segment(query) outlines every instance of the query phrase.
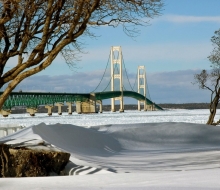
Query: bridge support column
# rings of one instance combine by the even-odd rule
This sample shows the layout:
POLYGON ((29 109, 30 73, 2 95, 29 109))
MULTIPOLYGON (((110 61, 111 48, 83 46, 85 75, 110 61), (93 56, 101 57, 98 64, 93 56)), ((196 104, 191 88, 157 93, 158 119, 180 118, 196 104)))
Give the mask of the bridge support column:
POLYGON ((138 111, 141 111, 141 104, 145 105, 144 106, 144 107, 143 111, 147 111, 147 106, 146 101, 147 100, 143 101, 138 100, 138 111))
POLYGON ((52 108, 55 107, 51 105, 47 105, 44 107, 48 109, 48 116, 51 116, 52 114, 52 108))
POLYGON ((98 113, 98 111, 96 107, 96 103, 97 103, 95 94, 93 93, 91 93, 88 99, 83 100, 85 101, 80 102, 76 102, 76 112, 80 114, 81 113, 88 113, 86 114, 93 113, 98 113))
POLYGON ((72 115, 72 104, 74 104, 74 102, 66 102, 66 103, 68 106, 68 114, 71 115, 72 115))
POLYGON ((8 117, 9 114, 11 114, 11 110, 2 110, 4 109, 0 110, 0 114, 4 117, 8 117))
POLYGON ((141 104, 139 100, 138 101, 138 111, 141 111, 141 104))
POLYGON ((115 107, 115 98, 111 98, 111 112, 116 112, 115 107))
POLYGON ((63 105, 63 103, 57 103, 54 105, 58 107, 58 115, 62 115, 62 109, 61 109, 63 105))
POLYGON ((80 102, 76 102, 76 112, 79 114, 83 113, 82 112, 82 105, 81 104, 83 103, 80 102))
POLYGON ((37 113, 37 108, 27 108, 26 110, 30 115, 31 116, 35 116, 36 111, 37 113))
POLYGON ((155 103, 153 103, 152 106, 152 111, 153 111, 157 110, 155 108, 155 103))
POLYGON ((102 100, 97 100, 98 101, 96 101, 98 105, 99 103, 99 113, 102 113, 103 111, 103 109, 102 100))
POLYGON ((147 111, 147 107, 146 100, 144 102, 144 111, 147 111))
POLYGON ((103 109, 102 100, 100 104, 100 108, 99 112, 102 113, 103 113, 103 109))
POLYGON ((120 107, 119 112, 124 112, 124 105, 123 100, 123 96, 119 98, 120 102, 120 107))

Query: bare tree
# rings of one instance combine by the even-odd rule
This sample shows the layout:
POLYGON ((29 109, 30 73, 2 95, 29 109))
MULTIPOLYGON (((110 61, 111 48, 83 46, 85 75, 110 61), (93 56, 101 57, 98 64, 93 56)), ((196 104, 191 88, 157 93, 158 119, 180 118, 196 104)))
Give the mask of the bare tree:
POLYGON ((24 79, 41 71, 50 65, 59 53, 64 56, 67 63, 71 65, 74 58, 75 52, 81 48, 78 42, 78 38, 83 35, 93 36, 90 29, 94 27, 105 25, 115 27, 121 25, 128 35, 134 35, 136 25, 144 25, 152 18, 159 15, 163 6, 162 0, 0 0, 0 88, 8 82, 8 86, 0 97, 0 110, 4 102, 15 87, 24 79), (11 58, 17 58, 17 63, 6 72, 5 71, 11 58), (131 29, 131 24, 135 27, 131 29))
POLYGON ((206 70, 202 70, 200 74, 195 74, 194 77, 195 81, 199 86, 202 89, 206 89, 210 91, 211 93, 210 108, 210 114, 208 119, 207 124, 212 125, 216 125, 220 124, 220 118, 219 120, 215 122, 214 119, 215 119, 216 111, 219 102, 220 94, 220 83, 219 85, 220 79, 220 29, 217 31, 215 31, 215 35, 211 38, 214 48, 211 54, 208 58, 211 63, 212 70, 210 72, 206 70))

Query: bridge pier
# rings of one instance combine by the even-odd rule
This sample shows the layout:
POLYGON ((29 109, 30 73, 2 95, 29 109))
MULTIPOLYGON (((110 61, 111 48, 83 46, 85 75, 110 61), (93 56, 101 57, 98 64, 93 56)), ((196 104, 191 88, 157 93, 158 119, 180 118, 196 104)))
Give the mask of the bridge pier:
POLYGON ((144 110, 142 111, 147 111, 147 107, 145 102, 144 106, 144 110))
POLYGON ((0 114, 4 117, 8 117, 9 114, 11 114, 11 110, 2 110, 4 109, 0 110, 0 114))
POLYGON ((78 114, 85 113, 98 113, 98 111, 96 109, 96 98, 94 93, 89 95, 91 96, 86 100, 88 101, 80 102, 76 102, 76 111, 78 114))
POLYGON ((31 116, 35 116, 36 111, 37 113, 37 108, 27 108, 26 110, 30 115, 31 116))
POLYGON ((85 113, 96 113, 95 106, 94 101, 93 103, 90 99, 90 101, 84 102, 77 102, 76 107, 76 111, 78 114, 85 113))
POLYGON ((102 100, 97 100, 99 101, 95 101, 99 104, 99 113, 103 113, 103 107, 102 100))
POLYGON ((123 97, 119 97, 115 98, 110 98, 112 99, 111 106, 111 112, 116 112, 115 105, 115 100, 119 100, 120 102, 120 106, 119 111, 120 113, 124 112, 124 108, 123 97))
POLYGON ((139 100, 138 103, 138 111, 141 111, 141 105, 139 100))
POLYGON ((44 107, 48 109, 48 116, 51 116, 52 114, 52 108, 55 106, 51 105, 47 105, 44 107))
POLYGON ((102 100, 100 104, 100 108, 99 112, 102 113, 103 113, 103 107, 102 100))
POLYGON ((155 111, 156 110, 155 105, 155 103, 153 103, 152 106, 152 111, 155 111))
POLYGON ((154 103, 152 104, 147 106, 148 110, 153 111, 157 110, 155 108, 155 104, 154 103))
POLYGON ((57 103, 54 105, 58 107, 58 115, 62 115, 62 111, 61 107, 65 104, 61 103, 57 103))
POLYGON ((144 105, 144 107, 143 111, 147 111, 148 110, 147 107, 146 100, 140 101, 139 99, 138 101, 138 111, 141 111, 141 103, 145 104, 144 105))
POLYGON ((76 112, 79 114, 83 113, 82 112, 82 104, 81 106, 82 102, 77 101, 76 104, 76 112))
POLYGON ((68 114, 71 115, 72 115, 72 104, 74 104, 74 102, 66 102, 66 103, 68 106, 68 114))
POLYGON ((115 107, 115 98, 111 98, 111 112, 116 112, 115 107))
POLYGON ((120 113, 124 112, 124 108, 123 97, 118 98, 120 99, 120 107, 119 111, 120 113))

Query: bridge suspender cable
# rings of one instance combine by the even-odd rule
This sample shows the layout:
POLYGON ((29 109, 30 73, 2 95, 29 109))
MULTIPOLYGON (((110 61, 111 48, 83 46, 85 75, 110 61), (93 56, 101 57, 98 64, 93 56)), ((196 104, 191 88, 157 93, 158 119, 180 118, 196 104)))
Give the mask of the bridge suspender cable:
POLYGON ((148 99, 152 101, 150 96, 150 92, 148 87, 147 76, 146 77, 146 84, 147 92, 149 96, 148 99))
POLYGON ((123 54, 122 56, 122 60, 125 70, 126 76, 130 86, 131 90, 134 91, 134 90, 131 85, 130 81, 128 77, 127 69, 126 69, 123 57, 123 54))
POLYGON ((97 86, 92 92, 95 92, 98 88, 102 81, 106 72, 109 62, 110 58, 110 52, 109 55, 108 59, 104 73, 98 85, 97 86))
MULTIPOLYGON (((112 75, 110 79, 108 84, 107 85, 104 90, 101 91, 104 92, 109 86, 112 80, 114 80, 114 75, 112 75)), ((113 72, 114 74, 117 68, 118 71, 117 65, 115 65, 114 68, 113 72)), ((119 56, 118 54, 117 58, 117 60, 119 56)))

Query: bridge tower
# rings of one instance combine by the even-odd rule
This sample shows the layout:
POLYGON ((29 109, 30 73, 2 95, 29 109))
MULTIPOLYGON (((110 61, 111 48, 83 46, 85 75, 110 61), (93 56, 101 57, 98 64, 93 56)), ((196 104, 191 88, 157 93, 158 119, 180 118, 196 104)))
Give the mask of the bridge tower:
POLYGON ((138 110, 141 111, 141 103, 143 102, 144 104, 144 111, 148 110, 147 109, 146 103, 146 73, 145 66, 138 66, 138 73, 137 77, 139 78, 137 78, 138 84, 138 93, 142 92, 141 91, 141 89, 143 89, 145 100, 143 101, 142 101, 138 100, 138 110), (143 80, 143 84, 141 84, 141 79, 143 79, 142 82, 143 80))
POLYGON ((120 112, 124 112, 123 92, 123 82, 122 65, 122 53, 121 46, 112 46, 111 49, 111 91, 114 91, 114 83, 115 79, 119 79, 120 85, 121 96, 120 96, 116 98, 111 98, 111 111, 113 112, 117 111, 115 109, 115 100, 119 100, 120 102, 120 112), (115 65, 118 64, 119 66, 119 72, 117 75, 115 72, 115 65), (115 58, 117 53, 118 53, 117 58, 115 58))

